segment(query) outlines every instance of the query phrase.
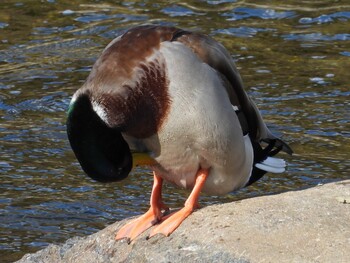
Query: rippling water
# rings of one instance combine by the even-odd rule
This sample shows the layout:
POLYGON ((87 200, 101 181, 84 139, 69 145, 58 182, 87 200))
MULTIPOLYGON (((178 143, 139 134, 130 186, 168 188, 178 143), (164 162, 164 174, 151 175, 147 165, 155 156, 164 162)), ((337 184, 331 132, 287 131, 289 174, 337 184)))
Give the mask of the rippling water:
MULTIPOLYGON (((70 237, 90 234, 117 220, 138 214, 147 209, 152 180, 150 170, 137 170, 126 180, 119 184, 103 185, 93 182, 83 174, 69 147, 65 131, 65 114, 71 95, 85 80, 93 63, 108 42, 131 26, 146 23, 157 23, 182 27, 207 33, 223 43, 231 53, 240 71, 247 90, 257 103, 271 129, 291 144, 296 154, 292 157, 284 156, 290 164, 288 172, 281 175, 269 174, 253 186, 223 197, 202 196, 202 203, 207 204, 230 201, 254 196, 304 188, 332 180, 350 178, 349 144, 350 130, 349 106, 350 30, 350 5, 348 1, 298 1, 285 1, 281 4, 258 1, 169 1, 127 1, 117 5, 114 1, 2 0, 0 4, 0 172, 1 176, 0 193, 0 258, 6 262, 18 259, 25 253, 36 251, 51 243, 59 243, 70 237)), ((165 192, 167 204, 180 207, 188 193, 168 186, 165 192)))

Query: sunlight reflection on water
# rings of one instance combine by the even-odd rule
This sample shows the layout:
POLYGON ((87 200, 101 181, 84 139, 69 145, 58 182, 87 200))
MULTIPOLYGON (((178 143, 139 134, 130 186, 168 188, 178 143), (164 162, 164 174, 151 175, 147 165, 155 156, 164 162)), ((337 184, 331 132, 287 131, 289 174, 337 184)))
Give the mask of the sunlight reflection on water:
MULTIPOLYGON (((260 6, 251 2, 242 5, 235 1, 189 1, 179 4, 170 4, 166 1, 155 4, 141 1, 127 2, 119 4, 100 4, 98 0, 89 4, 85 1, 57 1, 39 2, 31 0, 17 3, 10 0, 0 2, 0 50, 0 154, 0 173, 2 177, 0 204, 0 244, 1 256, 7 263, 17 259, 25 253, 38 250, 50 243, 62 242, 68 237, 90 234, 117 220, 136 215, 147 209, 152 181, 151 171, 139 169, 120 184, 104 185, 93 182, 83 174, 68 144, 65 129, 65 114, 72 94, 84 82, 93 63, 108 42, 131 26, 151 22, 188 28, 209 34, 223 43, 231 53, 240 71, 247 90, 256 102, 273 132, 290 142, 295 152, 293 157, 284 156, 290 165, 288 171, 282 175, 269 174, 250 187, 223 197, 203 196, 201 200, 204 205, 231 201, 254 196, 298 189, 333 180, 350 178, 349 143, 350 134, 348 69, 350 52, 349 33, 350 6, 337 7, 333 2, 324 1, 321 10, 313 1, 306 1, 302 8, 290 0, 279 6, 260 6)), ((164 195, 169 206, 180 207, 188 194, 186 191, 167 186, 164 195)))

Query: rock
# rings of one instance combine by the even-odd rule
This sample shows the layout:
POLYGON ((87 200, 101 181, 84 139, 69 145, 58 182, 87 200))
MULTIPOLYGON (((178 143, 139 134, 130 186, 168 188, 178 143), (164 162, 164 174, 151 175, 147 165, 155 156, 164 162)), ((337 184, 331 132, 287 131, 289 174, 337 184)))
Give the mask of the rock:
POLYGON ((97 233, 84 238, 72 238, 62 245, 52 245, 34 254, 27 254, 18 262, 22 263, 47 262, 73 262, 86 263, 109 262, 345 262, 350 262, 350 180, 322 185, 304 190, 287 192, 275 195, 258 197, 225 204, 209 206, 198 210, 189 217, 170 237, 158 236, 146 240, 147 232, 129 245, 124 241, 115 241, 114 237, 117 230, 130 219, 115 223, 97 233))

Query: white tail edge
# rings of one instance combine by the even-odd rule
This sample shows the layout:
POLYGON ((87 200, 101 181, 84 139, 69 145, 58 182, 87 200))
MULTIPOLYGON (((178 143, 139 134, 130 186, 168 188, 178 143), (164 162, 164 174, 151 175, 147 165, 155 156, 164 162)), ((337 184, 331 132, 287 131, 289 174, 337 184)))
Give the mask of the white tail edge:
POLYGON ((255 168, 256 167, 262 170, 273 173, 281 173, 285 171, 286 163, 283 159, 271 157, 266 158, 263 162, 255 164, 255 168))

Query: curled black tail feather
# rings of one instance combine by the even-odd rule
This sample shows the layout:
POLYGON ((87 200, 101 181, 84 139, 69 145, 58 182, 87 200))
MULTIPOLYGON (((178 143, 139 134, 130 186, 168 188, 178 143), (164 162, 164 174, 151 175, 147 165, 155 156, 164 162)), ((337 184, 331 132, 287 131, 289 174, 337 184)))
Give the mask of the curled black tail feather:
POLYGON ((277 140, 278 139, 273 139, 271 140, 270 140, 268 145, 263 149, 259 143, 257 142, 252 142, 252 144, 254 152, 254 158, 253 169, 249 180, 246 186, 248 186, 252 184, 258 180, 265 174, 268 172, 263 170, 262 170, 256 167, 255 166, 256 163, 259 163, 265 160, 269 157, 271 157, 275 155, 281 151, 283 147, 282 143, 279 146, 275 147, 277 140))

